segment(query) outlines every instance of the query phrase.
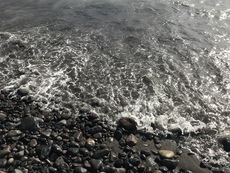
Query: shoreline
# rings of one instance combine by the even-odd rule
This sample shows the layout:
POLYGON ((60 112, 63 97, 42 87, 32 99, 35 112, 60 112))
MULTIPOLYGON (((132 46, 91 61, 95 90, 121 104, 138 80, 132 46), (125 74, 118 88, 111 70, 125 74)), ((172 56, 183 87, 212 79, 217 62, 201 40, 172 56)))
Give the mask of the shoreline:
POLYGON ((78 117, 61 114, 55 110, 49 111, 42 110, 40 106, 33 104, 33 100, 31 100, 27 91, 19 90, 11 99, 8 92, 1 91, 0 96, 0 116, 1 126, 0 131, 1 137, 0 142, 1 146, 0 151, 0 173, 22 173, 26 172, 61 173, 94 173, 98 172, 113 173, 133 173, 137 172, 156 173, 166 173, 170 172, 177 173, 206 173, 210 172, 221 173, 228 173, 228 168, 217 168, 207 163, 200 162, 195 153, 191 152, 187 149, 179 148, 176 137, 163 137, 149 132, 145 132, 136 128, 136 122, 132 119, 128 117, 124 117, 119 120, 115 129, 111 128, 105 120, 101 120, 98 114, 81 110, 78 117))

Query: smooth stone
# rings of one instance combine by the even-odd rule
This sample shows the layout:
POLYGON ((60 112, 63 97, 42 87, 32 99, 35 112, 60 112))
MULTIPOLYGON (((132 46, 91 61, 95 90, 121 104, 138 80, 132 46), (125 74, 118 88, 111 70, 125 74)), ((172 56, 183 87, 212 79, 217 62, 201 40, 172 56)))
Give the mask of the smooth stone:
POLYGON ((134 166, 138 166, 141 162, 139 158, 134 157, 129 159, 129 163, 130 163, 134 166))
POLYGON ((9 165, 14 163, 14 158, 10 158, 9 157, 8 162, 9 165))
POLYGON ((62 156, 61 156, 57 158, 54 164, 57 168, 62 170, 65 169, 69 169, 69 165, 65 162, 62 156))
POLYGON ((83 133, 79 130, 78 130, 73 134, 75 135, 73 135, 76 141, 79 142, 83 140, 83 133))
POLYGON ((23 173, 23 171, 19 169, 14 169, 14 173, 23 173))
POLYGON ((86 148, 80 148, 79 153, 85 156, 88 156, 89 154, 89 150, 86 148))
POLYGON ((159 150, 159 155, 164 158, 168 158, 169 159, 174 157, 175 155, 173 151, 169 150, 159 150))
POLYGON ((133 146, 137 144, 138 140, 138 139, 135 135, 131 134, 126 138, 126 142, 129 146, 133 146))
POLYGON ((101 139, 103 136, 104 135, 100 132, 96 133, 92 136, 97 139, 101 139))
POLYGON ((10 149, 11 149, 10 146, 8 146, 2 150, 0 150, 0 158, 2 158, 7 155, 11 152, 10 149))
POLYGON ((33 147, 37 146, 37 140, 35 139, 31 139, 30 142, 30 146, 33 147))
POLYGON ((135 130, 138 128, 136 126, 137 124, 134 119, 133 119, 129 117, 123 117, 119 119, 118 122, 118 126, 119 126, 125 129, 130 131, 131 130, 135 130))
POLYGON ((48 138, 48 136, 49 138, 52 132, 52 129, 48 129, 44 131, 41 131, 41 134, 46 137, 48 138))
POLYGON ((230 136, 227 136, 223 138, 221 142, 222 142, 224 150, 227 152, 230 152, 230 136))
POLYGON ((58 168, 50 167, 48 168, 51 173, 57 173, 58 170, 56 169, 58 168))
POLYGON ((30 131, 34 131, 32 132, 39 130, 38 120, 37 122, 36 119, 33 117, 27 117, 25 118, 21 121, 21 130, 23 131, 27 130, 30 131))
POLYGON ((74 173, 87 173, 87 169, 86 169, 82 167, 77 167, 74 169, 74 173))
POLYGON ((94 134, 102 131, 104 129, 102 127, 98 125, 99 126, 94 126, 94 127, 90 129, 89 133, 92 135, 94 135, 94 134))
POLYGON ((29 91, 25 88, 21 88, 17 90, 17 94, 21 96, 25 96, 29 94, 29 91))
POLYGON ((161 164, 162 166, 166 166, 167 168, 171 170, 171 169, 175 169, 177 165, 179 162, 179 160, 178 160, 164 159, 162 161, 161 159, 161 164))
POLYGON ((86 140, 85 147, 89 149, 95 146, 96 143, 95 142, 92 138, 89 138, 86 140))
POLYGON ((9 137, 13 137, 21 135, 23 133, 19 130, 10 130, 7 135, 9 137))
POLYGON ((95 151, 92 157, 96 159, 99 159, 103 157, 108 155, 110 152, 110 150, 105 148, 106 149, 103 149, 95 151))
POLYGON ((6 120, 7 116, 4 112, 0 112, 0 121, 2 121, 6 120))
POLYGON ((124 168, 115 168, 113 173, 126 173, 126 169, 124 168))
POLYGON ((73 156, 77 156, 79 152, 79 149, 77 148, 69 148, 67 152, 69 155, 73 156))
POLYGON ((67 125, 67 120, 63 119, 64 120, 61 120, 57 123, 63 125, 65 125, 63 126, 67 125))
POLYGON ((91 159, 90 162, 91 166, 94 170, 98 170, 100 167, 102 163, 102 161, 98 159, 91 159))
POLYGON ((120 130, 116 130, 114 134, 114 138, 118 141, 122 138, 122 131, 120 130))
POLYGON ((39 146, 36 148, 36 151, 40 159, 43 160, 49 157, 49 155, 51 150, 51 146, 43 145, 39 146))
POLYGON ((53 144, 51 149, 53 153, 54 151, 54 153, 59 155, 63 154, 63 150, 62 149, 59 145, 55 144, 53 144))

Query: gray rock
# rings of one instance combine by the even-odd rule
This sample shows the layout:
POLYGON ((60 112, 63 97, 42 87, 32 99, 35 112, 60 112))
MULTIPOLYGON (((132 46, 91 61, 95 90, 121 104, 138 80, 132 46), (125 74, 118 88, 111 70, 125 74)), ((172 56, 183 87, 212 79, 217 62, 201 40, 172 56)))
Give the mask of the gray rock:
POLYGON ((77 167, 74 169, 74 173, 87 173, 87 169, 86 169, 82 167, 77 167))
POLYGON ((8 146, 2 150, 0 150, 0 158, 2 158, 7 155, 11 152, 10 150, 10 146, 8 146))
POLYGON ((51 150, 51 146, 43 145, 39 146, 36 148, 36 151, 40 159, 43 160, 47 158, 48 158, 49 155, 51 150))
POLYGON ((73 135, 76 141, 79 142, 83 139, 83 133, 79 130, 78 130, 73 134, 75 135, 73 135))
POLYGON ((36 118, 32 117, 28 117, 24 118, 21 122, 21 130, 24 131, 26 130, 31 131, 35 131, 39 130, 39 125, 37 120, 36 122, 36 118))
POLYGON ((57 168, 63 170, 63 169, 68 170, 69 169, 69 165, 65 162, 62 156, 61 156, 57 158, 54 164, 57 168))
POLYGON ((91 159, 90 162, 91 166, 95 171, 99 169, 102 163, 102 161, 98 159, 91 159))
POLYGON ((0 112, 0 121, 2 121, 6 120, 7 116, 4 112, 0 112))
POLYGON ((131 134, 126 138, 126 142, 129 146, 133 146, 137 144, 138 140, 138 139, 135 135, 131 134))
POLYGON ((12 137, 21 135, 23 133, 19 130, 10 130, 7 135, 8 137, 12 137))
POLYGON ((30 144, 31 147, 35 147, 37 144, 37 140, 35 139, 31 139, 30 144))
POLYGON ((105 148, 106 149, 103 149, 95 151, 92 157, 96 159, 99 159, 103 157, 108 155, 110 152, 110 150, 105 148))
POLYGON ((73 156, 77 156, 79 152, 79 149, 77 148, 72 148, 74 147, 70 148, 69 148, 67 152, 69 155, 73 156))
POLYGON ((148 167, 158 167, 157 163, 155 161, 156 157, 154 156, 148 156, 145 161, 148 167))
POLYGON ((109 159, 111 162, 115 162, 117 160, 117 156, 116 153, 112 152, 111 151, 109 155, 109 159))
POLYGON ((129 117, 121 117, 123 118, 119 119, 118 124, 118 126, 123 127, 125 129, 130 131, 131 130, 135 130, 138 128, 136 126, 137 124, 134 119, 133 119, 129 117))

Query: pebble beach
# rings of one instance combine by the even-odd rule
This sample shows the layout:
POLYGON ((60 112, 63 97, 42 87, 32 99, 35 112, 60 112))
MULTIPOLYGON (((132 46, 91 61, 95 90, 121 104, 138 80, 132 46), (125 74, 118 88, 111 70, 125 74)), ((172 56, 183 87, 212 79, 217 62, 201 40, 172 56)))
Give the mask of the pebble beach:
POLYGON ((28 91, 24 90, 19 90, 13 95, 5 91, 1 91, 0 98, 0 119, 1 123, 0 128, 0 173, 98 173, 194 173, 229 173, 228 169, 209 164, 200 160, 196 153, 190 151, 189 148, 181 148, 178 144, 180 134, 170 135, 157 135, 151 132, 140 130, 136 127, 136 123, 131 117, 123 117, 117 122, 117 126, 113 127, 100 117, 97 113, 90 110, 90 107, 101 106, 95 102, 87 107, 84 105, 79 110, 79 116, 70 116, 62 114, 54 110, 43 110, 40 106, 36 105, 29 95, 28 91))

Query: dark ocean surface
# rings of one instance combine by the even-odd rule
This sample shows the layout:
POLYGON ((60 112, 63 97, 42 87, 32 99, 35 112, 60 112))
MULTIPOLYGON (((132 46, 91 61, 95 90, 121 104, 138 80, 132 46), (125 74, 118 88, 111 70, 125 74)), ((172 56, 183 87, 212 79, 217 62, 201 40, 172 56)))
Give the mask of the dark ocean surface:
POLYGON ((167 133, 174 129, 180 129, 185 136, 181 142, 181 146, 188 146, 196 152, 203 159, 210 160, 214 163, 225 164, 229 162, 229 156, 218 143, 218 138, 226 134, 230 134, 230 12, 230 0, 224 0, 112 0, 16 0, 0 0, 0 89, 6 89, 14 92, 19 88, 27 88, 36 101, 45 109, 54 109, 65 108, 65 113, 78 114, 78 108, 84 104, 87 105, 96 100, 100 102, 101 106, 92 109, 113 124, 120 116, 129 116, 135 118, 140 128, 152 129, 151 124, 155 124, 158 130, 167 133))

